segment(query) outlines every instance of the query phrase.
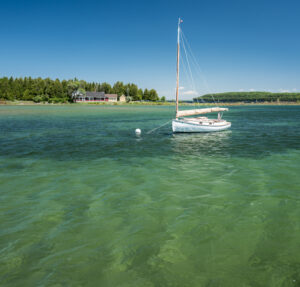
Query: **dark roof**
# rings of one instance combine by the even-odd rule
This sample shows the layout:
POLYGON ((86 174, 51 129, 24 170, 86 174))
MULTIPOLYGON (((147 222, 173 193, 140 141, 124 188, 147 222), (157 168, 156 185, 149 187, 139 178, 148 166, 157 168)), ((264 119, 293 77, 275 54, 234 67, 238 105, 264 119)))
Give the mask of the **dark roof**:
MULTIPOLYGON (((87 91, 86 94, 87 97, 92 97, 97 99, 102 98, 100 99, 107 98, 116 98, 119 96, 116 94, 105 94, 105 92, 91 92, 87 91)), ((84 95, 77 93, 79 94, 75 94, 76 98, 82 97, 84 95)))
POLYGON ((105 93, 103 92, 86 92, 86 96, 95 97, 104 97, 105 93))

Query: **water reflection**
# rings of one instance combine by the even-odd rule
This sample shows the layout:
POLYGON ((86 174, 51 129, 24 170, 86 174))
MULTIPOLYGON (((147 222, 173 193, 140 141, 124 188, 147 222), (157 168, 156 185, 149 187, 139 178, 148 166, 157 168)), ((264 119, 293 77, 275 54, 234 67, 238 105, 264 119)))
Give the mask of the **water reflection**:
POLYGON ((232 133, 231 129, 226 131, 219 132, 213 133, 183 133, 173 134, 171 138, 171 142, 173 151, 180 154, 204 154, 202 153, 208 154, 212 153, 214 154, 218 153, 220 154, 227 150, 230 144, 232 133))

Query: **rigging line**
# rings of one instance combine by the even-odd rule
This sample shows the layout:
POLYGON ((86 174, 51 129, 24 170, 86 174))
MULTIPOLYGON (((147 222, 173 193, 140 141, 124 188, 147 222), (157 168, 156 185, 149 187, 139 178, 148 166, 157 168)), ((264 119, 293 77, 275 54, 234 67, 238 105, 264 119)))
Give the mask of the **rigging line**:
POLYGON ((187 54, 186 48, 184 42, 184 40, 182 36, 182 34, 181 32, 182 46, 183 46, 186 59, 188 66, 189 71, 192 82, 192 87, 195 92, 196 92, 195 82, 194 81, 190 65, 189 60, 187 54))
MULTIPOLYGON (((213 93, 209 86, 205 76, 199 64, 195 58, 196 57, 192 54, 192 50, 191 52, 192 58, 192 62, 195 66, 197 74, 199 75, 202 80, 204 85, 206 89, 210 95, 214 103, 215 105, 216 103, 216 101, 213 95, 213 93)), ((203 96, 200 96, 201 100, 202 99, 201 97, 203 96)))
MULTIPOLYGON (((182 57, 181 55, 180 58, 183 69, 183 73, 184 72, 183 74, 186 76, 190 86, 191 86, 192 89, 196 90, 195 85, 196 84, 193 84, 191 77, 190 77, 186 67, 186 65, 183 58, 182 57)), ((205 101, 201 98, 200 97, 201 102, 205 103, 205 101)), ((197 103, 199 103, 198 101, 198 97, 194 98, 196 99, 197 103)))
POLYGON ((173 120, 170 120, 168 121, 162 125, 147 132, 146 134, 149 134, 162 127, 166 125, 173 120))
MULTIPOLYGON (((194 89, 192 81, 187 70, 187 68, 183 58, 182 57, 181 55, 180 57, 181 62, 183 69, 183 73, 186 77, 189 83, 188 84, 192 87, 190 88, 194 89)), ((204 104, 205 102, 201 97, 200 99, 204 104)), ((195 99, 196 99, 197 103, 199 103, 198 100, 197 96, 195 99)))
POLYGON ((189 49, 189 51, 192 57, 193 62, 195 65, 197 69, 198 67, 198 71, 197 71, 202 78, 205 83, 207 90, 209 91, 211 90, 207 82, 205 75, 196 58, 193 52, 190 44, 189 43, 189 42, 183 32, 182 31, 182 36, 184 39, 189 49))
POLYGON ((183 74, 187 79, 188 83, 193 90, 196 90, 195 85, 195 83, 193 83, 193 78, 191 78, 187 69, 186 64, 183 57, 180 54, 180 61, 183 68, 183 74))
POLYGON ((182 57, 180 55, 181 62, 183 69, 183 73, 186 77, 189 83, 188 83, 193 89, 193 83, 191 79, 187 70, 186 64, 185 63, 182 57))
MULTIPOLYGON (((184 49, 185 55, 189 70, 190 73, 191 83, 192 88, 198 95, 199 98, 199 94, 196 88, 195 82, 193 76, 189 60, 188 52, 185 46, 185 41, 183 37, 181 35, 182 45, 184 49)), ((203 103, 206 102, 201 98, 200 98, 203 103)), ((196 96, 196 98, 198 104, 198 99, 196 96)), ((184 61, 181 62, 184 64, 184 61)), ((189 75, 188 72, 187 75, 189 75)))
MULTIPOLYGON (((196 69, 197 74, 199 75, 203 82, 205 88, 210 95, 214 103, 216 104, 215 97, 214 99, 213 93, 209 87, 209 86, 205 77, 203 73, 200 69, 201 69, 195 59, 192 59, 196 69)), ((202 96, 198 97, 203 101, 202 96)))
MULTIPOLYGON (((184 57, 181 56, 183 55, 180 55, 180 60, 182 64, 184 72, 184 73, 186 76, 188 81, 192 88, 197 94, 199 97, 199 93, 197 91, 195 83, 192 72, 190 63, 189 58, 186 47, 185 46, 185 41, 183 37, 182 36, 182 30, 181 28, 180 39, 182 44, 181 46, 183 47, 186 61, 186 63, 185 64, 184 57), (187 63, 188 68, 187 70, 186 64, 187 63)), ((203 101, 205 100, 201 99, 202 102, 205 102, 203 101)), ((197 101, 198 103, 198 98, 197 101)))
MULTIPOLYGON (((195 84, 193 88, 193 83, 191 77, 190 77, 186 67, 186 65, 183 58, 182 57, 181 55, 180 57, 181 62, 183 69, 183 73, 186 77, 188 81, 190 86, 191 86, 191 88, 195 90, 195 84)), ((205 102, 203 101, 205 100, 201 99, 202 102, 205 102)), ((196 97, 197 102, 198 104, 198 100, 196 97)))
POLYGON ((187 39, 182 30, 182 37, 186 43, 190 51, 190 53, 192 57, 192 59, 196 67, 197 69, 198 67, 198 72, 203 81, 206 88, 210 94, 215 104, 216 102, 214 98, 213 94, 209 86, 205 76, 195 56, 187 39))

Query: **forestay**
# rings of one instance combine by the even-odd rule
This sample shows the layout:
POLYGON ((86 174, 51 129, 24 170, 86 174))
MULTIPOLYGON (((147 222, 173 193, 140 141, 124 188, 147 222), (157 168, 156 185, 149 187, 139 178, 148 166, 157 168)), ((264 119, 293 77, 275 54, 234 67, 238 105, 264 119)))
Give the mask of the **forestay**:
POLYGON ((190 110, 186 110, 178 111, 176 117, 180 117, 196 115, 210 113, 215 112, 219 112, 228 111, 228 108, 213 107, 213 108, 196 109, 190 110))

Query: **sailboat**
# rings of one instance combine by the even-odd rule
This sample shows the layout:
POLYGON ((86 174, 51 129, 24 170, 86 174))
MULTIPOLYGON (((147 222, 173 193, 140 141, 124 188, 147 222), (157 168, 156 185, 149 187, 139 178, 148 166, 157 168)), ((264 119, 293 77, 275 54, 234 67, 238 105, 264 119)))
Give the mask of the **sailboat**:
POLYGON ((183 110, 179 111, 178 107, 179 93, 179 72, 180 50, 180 38, 181 28, 180 26, 183 21, 179 18, 178 24, 177 45, 177 70, 176 93, 176 118, 172 120, 172 129, 175 134, 180 132, 185 133, 189 133, 211 132, 222 131, 227 129, 231 127, 231 123, 226 121, 222 119, 221 112, 228 111, 227 108, 216 107, 208 108, 183 110), (196 116, 205 114, 214 112, 218 112, 218 119, 210 119, 206 117, 202 116, 198 117, 189 117, 192 116, 196 116))

